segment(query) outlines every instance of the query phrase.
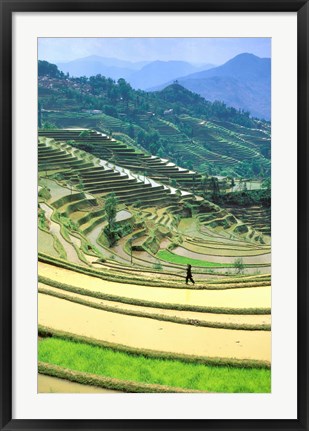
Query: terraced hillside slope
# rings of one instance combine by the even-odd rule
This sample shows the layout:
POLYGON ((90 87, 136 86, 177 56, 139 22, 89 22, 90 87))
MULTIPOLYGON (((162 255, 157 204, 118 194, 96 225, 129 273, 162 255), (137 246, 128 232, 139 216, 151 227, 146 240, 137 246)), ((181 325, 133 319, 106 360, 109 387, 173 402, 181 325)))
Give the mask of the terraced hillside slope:
MULTIPOLYGON (((55 130, 40 132, 38 145, 39 187, 38 217, 39 239, 39 373, 85 385, 85 393, 91 386, 123 392, 270 392, 271 336, 270 238, 215 204, 194 194, 188 178, 188 190, 168 185, 178 175, 177 182, 187 175, 192 177, 193 173, 129 148, 101 133, 93 132, 81 135, 81 131, 55 130), (187 263, 192 265, 195 284, 185 285, 187 263), (138 173, 136 167, 142 160, 148 163, 147 172, 138 173), (101 157, 83 150, 81 146, 90 143, 101 157), (112 200, 115 212, 112 223, 108 207, 112 200), (110 150, 115 161, 106 160, 110 150), (114 237, 110 236, 112 226, 114 237)), ((49 386, 51 392, 59 380, 50 379, 49 386)))
POLYGON ((270 208, 254 205, 251 206, 247 207, 246 206, 245 211, 239 208, 231 207, 225 207, 228 211, 233 213, 234 215, 245 223, 249 224, 255 229, 261 232, 266 235, 271 235, 271 210, 270 208))
MULTIPOLYGON (((66 142, 77 148, 89 152, 99 158, 108 161, 112 166, 117 165, 130 170, 141 180, 146 181, 146 176, 167 186, 171 189, 185 190, 191 193, 210 199, 214 197, 214 177, 202 175, 198 172, 180 167, 166 159, 150 155, 141 149, 135 147, 133 140, 123 139, 124 134, 118 133, 120 140, 108 136, 100 132, 77 129, 66 130, 62 129, 39 131, 40 135, 66 142)), ((221 195, 222 199, 218 199, 220 204, 226 208, 241 220, 270 236, 270 203, 264 204, 247 196, 247 202, 242 201, 239 205, 233 198, 230 204, 230 198, 226 199, 221 195), (242 211, 245 205, 246 211, 242 211)), ((241 191, 245 186, 248 191, 261 189, 261 181, 240 180, 223 177, 215 178, 217 182, 220 193, 233 192, 241 191)))
MULTIPOLYGON (((59 129, 40 131, 39 135, 57 139, 70 144, 79 149, 84 150, 107 162, 112 166, 118 165, 123 169, 128 169, 140 180, 146 182, 146 177, 148 177, 148 184, 152 181, 159 182, 167 186, 172 190, 177 189, 179 194, 181 190, 210 199, 214 198, 214 181, 216 179, 220 193, 232 192, 240 190, 244 186, 250 190, 260 189, 262 182, 249 180, 244 182, 225 177, 217 178, 203 175, 193 170, 180 167, 166 159, 161 158, 149 155, 146 151, 136 147, 131 139, 124 139, 125 134, 120 133, 116 135, 120 140, 110 137, 105 134, 99 132, 76 129, 65 130, 59 129)), ((259 230, 264 231, 268 236, 270 233, 270 213, 269 209, 258 202, 253 202, 249 205, 255 209, 243 212, 243 205, 234 205, 232 210, 230 212, 235 213, 239 219, 259 230), (258 212, 259 216, 255 217, 258 212)), ((221 204, 227 208, 232 208, 222 200, 221 204)))
POLYGON ((187 169, 181 168, 165 159, 150 155, 127 144, 109 137, 105 134, 93 131, 89 132, 88 136, 82 136, 83 130, 58 130, 40 131, 38 136, 45 136, 56 140, 68 142, 78 148, 89 152, 99 158, 133 171, 142 176, 147 176, 153 179, 167 184, 171 183, 183 188, 192 188, 201 181, 201 175, 194 171, 187 169))
POLYGON ((133 90, 124 79, 119 79, 117 83, 100 75, 88 78, 68 78, 60 75, 56 77, 45 75, 39 77, 39 124, 61 128, 81 127, 95 129, 108 135, 117 134, 117 138, 125 143, 129 142, 137 148, 141 148, 153 156, 166 157, 183 168, 209 174, 267 178, 270 174, 270 154, 271 150, 270 123, 251 118, 249 113, 237 110, 220 102, 210 102, 175 83, 158 92, 149 93, 133 90))
POLYGON ((183 124, 190 128, 192 137, 191 146, 196 156, 201 158, 205 157, 209 163, 214 163, 225 168, 235 168, 239 163, 244 164, 249 161, 252 166, 259 166, 260 172, 269 172, 270 168, 270 160, 268 157, 270 154, 270 138, 269 131, 264 128, 252 130, 248 129, 224 122, 204 120, 185 115, 181 115, 180 119, 183 124))

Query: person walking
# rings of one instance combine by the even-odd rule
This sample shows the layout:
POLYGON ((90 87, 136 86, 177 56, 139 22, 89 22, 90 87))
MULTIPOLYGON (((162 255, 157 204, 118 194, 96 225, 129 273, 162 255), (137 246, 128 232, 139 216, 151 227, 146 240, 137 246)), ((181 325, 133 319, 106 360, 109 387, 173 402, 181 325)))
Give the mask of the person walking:
POLYGON ((194 285, 195 283, 192 277, 192 273, 191 269, 192 267, 189 263, 187 266, 187 273, 186 280, 186 284, 188 284, 189 279, 194 285))

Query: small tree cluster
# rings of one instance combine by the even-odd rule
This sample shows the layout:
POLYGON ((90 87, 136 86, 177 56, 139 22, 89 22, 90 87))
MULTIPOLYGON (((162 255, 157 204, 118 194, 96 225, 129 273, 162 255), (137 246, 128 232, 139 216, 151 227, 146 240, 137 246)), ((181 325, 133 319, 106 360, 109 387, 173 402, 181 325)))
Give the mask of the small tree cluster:
POLYGON ((241 258, 237 258, 236 260, 235 258, 234 264, 233 264, 237 274, 242 274, 244 272, 245 266, 243 262, 243 259, 241 258))

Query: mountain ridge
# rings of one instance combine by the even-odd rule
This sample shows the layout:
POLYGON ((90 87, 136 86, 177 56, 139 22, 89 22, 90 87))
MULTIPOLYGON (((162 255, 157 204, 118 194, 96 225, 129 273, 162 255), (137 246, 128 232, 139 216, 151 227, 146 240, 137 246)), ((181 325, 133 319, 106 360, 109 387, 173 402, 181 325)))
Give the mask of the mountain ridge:
POLYGON ((166 80, 174 80, 180 74, 178 73, 184 74, 191 73, 188 71, 196 71, 201 68, 195 66, 188 62, 175 60, 167 61, 156 60, 146 65, 140 70, 136 72, 129 78, 129 82, 132 87, 136 89, 146 90, 148 87, 156 85, 155 82, 163 82, 166 80))
POLYGON ((146 90, 147 87, 160 85, 167 81, 174 80, 177 76, 189 74, 214 67, 214 65, 210 64, 195 65, 186 61, 176 60, 163 61, 163 60, 146 61, 132 62, 110 57, 103 57, 95 55, 88 56, 67 62, 57 62, 56 64, 62 72, 67 73, 74 77, 87 76, 85 77, 95 76, 99 74, 110 78, 116 80, 123 78, 127 80, 133 88, 137 89, 146 90))
MULTIPOLYGON (((236 108, 249 111, 252 116, 269 120, 271 116, 271 60, 268 58, 260 58, 252 54, 242 53, 222 65, 211 69, 180 77, 177 78, 177 82, 186 88, 202 96, 207 100, 213 101, 218 100, 236 108)), ((148 91, 159 91, 172 83, 169 82, 164 85, 156 87, 148 88, 148 91)))

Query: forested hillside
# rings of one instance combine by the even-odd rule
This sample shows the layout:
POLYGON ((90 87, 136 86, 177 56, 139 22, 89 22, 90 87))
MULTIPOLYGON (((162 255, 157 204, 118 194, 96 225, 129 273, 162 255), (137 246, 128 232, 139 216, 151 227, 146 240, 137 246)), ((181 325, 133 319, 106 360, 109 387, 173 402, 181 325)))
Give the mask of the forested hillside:
POLYGON ((202 174, 236 177, 254 177, 267 178, 270 174, 270 123, 251 118, 250 113, 241 111, 217 101, 211 102, 181 86, 176 82, 161 91, 149 93, 134 89, 122 78, 116 82, 103 76, 72 78, 59 71, 55 65, 39 61, 39 125, 45 128, 62 127, 82 127, 99 130, 113 136, 126 144, 162 158, 166 158, 186 169, 193 169, 202 174))

